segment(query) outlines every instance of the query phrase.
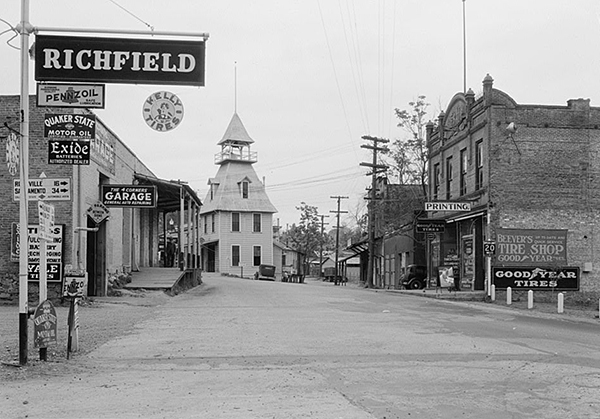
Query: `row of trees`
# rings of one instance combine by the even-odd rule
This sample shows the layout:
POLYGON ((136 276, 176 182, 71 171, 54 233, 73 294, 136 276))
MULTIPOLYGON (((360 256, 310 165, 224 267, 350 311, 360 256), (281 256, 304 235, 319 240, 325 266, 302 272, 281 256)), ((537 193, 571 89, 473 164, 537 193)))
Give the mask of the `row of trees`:
MULTIPOLYGON (((428 173, 428 154, 426 142, 426 120, 427 110, 430 105, 426 100, 426 96, 418 96, 417 100, 408 103, 409 109, 395 109, 395 115, 398 120, 397 126, 404 130, 407 136, 395 139, 391 144, 388 152, 381 156, 381 160, 388 166, 387 176, 389 183, 396 183, 402 185, 421 185, 423 196, 427 197, 428 173)), ((307 264, 320 258, 321 251, 328 253, 335 251, 335 229, 323 229, 323 220, 318 211, 317 207, 303 203, 295 208, 300 212, 300 222, 281 234, 281 241, 290 247, 304 255, 307 264)), ((354 217, 355 226, 350 226, 345 223, 340 227, 339 236, 340 249, 345 248, 347 242, 356 242, 364 239, 367 235, 367 214, 357 214, 354 217)), ((390 220, 403 218, 403 214, 409 208, 414 207, 414 203, 394 198, 393 202, 384 202, 381 208, 390 221, 382 224, 384 231, 378 232, 385 234, 387 229, 395 229, 395 224, 390 220)))

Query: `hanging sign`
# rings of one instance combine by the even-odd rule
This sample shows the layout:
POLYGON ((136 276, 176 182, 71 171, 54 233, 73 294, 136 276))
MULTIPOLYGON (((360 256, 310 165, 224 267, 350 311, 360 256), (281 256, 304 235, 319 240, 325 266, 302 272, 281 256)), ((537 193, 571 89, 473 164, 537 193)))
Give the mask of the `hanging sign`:
POLYGON ((156 187, 153 185, 102 185, 102 203, 107 206, 120 207, 137 207, 152 208, 156 207, 157 197, 156 187))
POLYGON ((467 212, 471 211, 472 206, 470 202, 425 202, 425 211, 456 211, 467 212))
POLYGON ((54 240, 54 235, 53 231, 55 216, 54 206, 46 203, 40 200, 38 202, 39 228, 38 232, 39 238, 50 242, 54 240))
POLYGON ((88 108, 105 109, 105 85, 101 84, 70 84, 48 83, 37 83, 37 107, 44 107, 79 108, 88 108))
POLYGON ((105 205, 100 202, 97 202, 90 205, 86 211, 87 215, 97 224, 99 224, 108 218, 110 214, 109 209, 105 205))
POLYGON ((45 114, 44 125, 44 138, 51 138, 76 139, 94 139, 95 137, 96 115, 64 114, 45 114))
POLYGON ((19 162, 19 140, 16 134, 11 131, 8 135, 7 139, 6 148, 6 161, 8 170, 11 175, 16 176, 19 162))
POLYGON ((205 41, 199 41, 84 37, 45 35, 36 35, 35 46, 35 80, 42 81, 82 82, 95 82, 141 84, 204 86, 205 60, 205 41))
POLYGON ((445 231, 445 225, 447 223, 443 220, 417 220, 416 227, 416 232, 421 233, 436 233, 445 231))
POLYGON ((90 164, 90 160, 91 140, 76 140, 49 140, 48 145, 48 164, 88 165, 90 164))
POLYGON ((180 123, 183 117, 183 104, 175 94, 166 91, 162 91, 153 94, 146 99, 143 106, 143 117, 147 124, 153 129, 160 132, 164 132, 169 131, 177 127, 180 123))

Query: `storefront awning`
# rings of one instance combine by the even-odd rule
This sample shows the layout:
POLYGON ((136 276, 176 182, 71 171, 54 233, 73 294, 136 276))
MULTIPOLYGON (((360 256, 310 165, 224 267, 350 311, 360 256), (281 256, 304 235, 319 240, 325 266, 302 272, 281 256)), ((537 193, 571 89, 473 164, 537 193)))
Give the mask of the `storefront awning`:
POLYGON ((156 186, 158 195, 157 208, 162 211, 166 212, 179 210, 181 206, 181 198, 191 199, 199 208, 202 204, 201 201, 198 197, 193 189, 186 183, 179 181, 165 180, 136 173, 134 176, 134 180, 141 185, 152 185, 156 186))
POLYGON ((446 219, 446 222, 449 223, 457 222, 465 220, 479 217, 485 214, 486 214, 487 210, 482 210, 474 212, 473 212, 457 216, 456 215, 452 217, 446 219))
POLYGON ((364 252, 368 252, 368 240, 364 240, 353 244, 346 248, 345 250, 352 253, 349 253, 351 254, 345 256, 338 261, 343 262, 356 256, 359 255, 364 252))

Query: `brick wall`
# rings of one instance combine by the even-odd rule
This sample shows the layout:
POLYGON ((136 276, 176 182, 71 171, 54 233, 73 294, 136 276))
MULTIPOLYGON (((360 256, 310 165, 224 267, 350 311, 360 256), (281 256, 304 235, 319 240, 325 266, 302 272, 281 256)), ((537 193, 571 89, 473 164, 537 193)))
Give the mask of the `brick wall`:
POLYGON ((597 231, 600 226, 600 219, 595 210, 600 203, 600 192, 594 174, 598 172, 598 154, 600 150, 600 108, 589 108, 589 100, 570 100, 567 106, 519 106, 507 115, 505 109, 497 108, 492 110, 490 153, 490 190, 494 210, 492 214, 493 226, 505 228, 540 229, 565 229, 569 230, 567 254, 569 265, 583 267, 590 262, 593 268, 591 272, 582 273, 581 290, 600 291, 600 261, 595 249, 599 249, 600 237, 597 231), (507 133, 505 127, 511 122, 515 122, 518 128, 512 139, 507 133))

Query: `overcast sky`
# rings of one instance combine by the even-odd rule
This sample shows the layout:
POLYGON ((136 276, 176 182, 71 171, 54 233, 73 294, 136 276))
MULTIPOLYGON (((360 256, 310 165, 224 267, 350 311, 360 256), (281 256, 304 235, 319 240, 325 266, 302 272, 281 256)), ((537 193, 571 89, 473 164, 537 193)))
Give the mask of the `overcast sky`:
MULTIPOLYGON (((185 180, 205 199, 208 178, 217 174, 213 156, 234 112, 237 97, 237 112, 254 142, 252 150, 259 153, 254 168, 260 178, 265 178, 268 196, 279 211, 274 220, 284 227, 300 220, 296 207, 302 202, 318 207, 320 213, 332 216, 337 204, 331 196, 348 196, 342 201, 343 221, 351 222, 357 212, 365 211, 364 190, 369 185, 368 170, 358 163, 372 159, 366 150, 360 148, 363 134, 393 139, 406 135, 396 125, 393 108, 404 108, 419 95, 425 95, 430 103, 429 116, 433 119, 463 87, 463 0, 208 0, 30 0, 30 21, 33 26, 135 30, 207 32, 211 35, 206 44, 206 87, 195 87, 107 84, 106 109, 95 112, 159 178, 185 180), (142 103, 152 92, 168 90, 182 99, 185 114, 182 123, 174 130, 163 134, 148 127, 142 117, 142 103)), ((600 0, 466 0, 467 86, 479 93, 486 73, 494 77, 494 85, 522 104, 566 105, 568 98, 591 98, 591 106, 600 106, 600 0)), ((6 45, 13 32, 0 35, 0 94, 20 94, 19 51, 6 45)), ((0 18, 16 26, 20 19, 20 0, 2 0, 0 18)), ((31 94, 36 90, 32 72, 30 78, 31 94)), ((0 32, 10 28, 0 21, 0 32)), ((17 37, 10 44, 19 46, 17 37)))

